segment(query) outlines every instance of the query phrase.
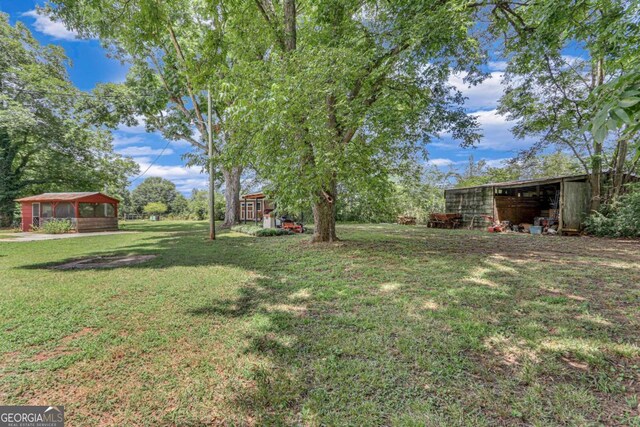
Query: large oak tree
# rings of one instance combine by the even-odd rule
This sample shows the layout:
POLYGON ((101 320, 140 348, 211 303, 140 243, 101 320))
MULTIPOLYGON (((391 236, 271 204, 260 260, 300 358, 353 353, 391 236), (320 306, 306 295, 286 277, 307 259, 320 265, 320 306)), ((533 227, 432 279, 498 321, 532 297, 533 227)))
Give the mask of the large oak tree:
POLYGON ((383 189, 389 184, 389 175, 399 173, 409 163, 413 162, 431 137, 448 131, 468 145, 476 140, 476 122, 461 109, 463 98, 446 83, 451 72, 466 72, 470 82, 478 81, 479 75, 476 65, 483 59, 478 42, 470 33, 474 23, 471 9, 457 1, 319 1, 311 2, 256 0, 255 11, 266 25, 260 36, 246 42, 248 51, 256 52, 256 60, 236 66, 236 89, 239 94, 234 105, 236 129, 243 129, 253 144, 258 170, 270 178, 272 193, 281 208, 298 209, 312 203, 315 228, 314 241, 333 241, 337 239, 335 225, 338 187, 345 182, 362 188, 383 189))
POLYGON ((112 95, 113 104, 102 113, 106 122, 110 120, 113 124, 118 121, 144 120, 148 131, 160 131, 168 140, 186 140, 196 150, 187 158, 190 164, 203 164, 214 160, 208 158, 207 149, 208 132, 213 132, 215 163, 220 164, 225 183, 226 212, 225 226, 239 221, 239 204, 240 180, 246 160, 242 151, 228 151, 226 147, 235 134, 225 124, 226 110, 230 102, 224 95, 225 75, 234 64, 227 50, 227 20, 229 16, 227 8, 221 1, 153 0, 101 0, 89 2, 77 0, 53 0, 46 11, 86 37, 98 37, 114 56, 131 65, 126 82, 122 85, 106 84, 96 89, 101 93, 112 95), (208 126, 206 90, 213 92, 212 129, 208 126))

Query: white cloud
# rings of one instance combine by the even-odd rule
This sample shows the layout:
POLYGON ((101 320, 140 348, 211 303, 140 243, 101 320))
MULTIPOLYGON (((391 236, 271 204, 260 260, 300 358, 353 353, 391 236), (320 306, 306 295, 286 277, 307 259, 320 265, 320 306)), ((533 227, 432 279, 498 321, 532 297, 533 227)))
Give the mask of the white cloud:
POLYGON ((142 178, 136 182, 136 186, 147 177, 160 177, 172 181, 180 192, 187 195, 195 188, 207 188, 208 184, 208 180, 207 175, 202 173, 200 167, 189 167, 181 165, 162 165, 154 164, 150 166, 151 162, 149 158, 140 157, 133 160, 139 164, 141 172, 148 170, 142 178))
POLYGON ((478 111, 473 113, 477 118, 480 125, 483 136, 477 146, 480 149, 488 149, 502 151, 518 151, 529 147, 533 141, 530 139, 516 139, 511 132, 511 129, 516 123, 507 121, 505 116, 499 115, 496 109, 487 111, 478 111))
POLYGON ((499 99, 502 95, 504 87, 501 82, 502 76, 502 72, 491 72, 489 77, 481 83, 475 86, 470 86, 464 82, 465 74, 458 74, 452 75, 449 79, 449 83, 461 92, 464 96, 468 98, 465 102, 465 107, 470 110, 483 109, 491 109, 496 108, 499 99))
POLYGON ((506 61, 489 61, 488 64, 489 69, 493 71, 504 71, 509 63, 506 61))
POLYGON ((137 163, 140 165, 143 164, 149 165, 153 160, 151 157, 141 156, 143 157, 133 157, 132 159, 137 163))
POLYGON ((113 141, 112 143, 114 147, 116 147, 135 144, 142 142, 143 142, 144 139, 140 136, 128 136, 120 135, 116 133, 113 133, 113 141))
POLYGON ((484 110, 473 112, 472 115, 476 117, 480 125, 484 127, 487 126, 511 126, 510 122, 507 121, 505 116, 498 114, 497 108, 492 110, 484 110))
POLYGON ((147 133, 145 121, 144 116, 138 115, 134 117, 137 123, 138 124, 130 126, 123 124, 118 126, 117 130, 124 133, 135 134, 140 134, 147 133))
POLYGON ((484 159, 488 167, 501 167, 505 166, 506 162, 512 159, 507 157, 508 158, 490 159, 484 159))
POLYGON ((164 155, 169 155, 173 154, 173 150, 169 148, 163 149, 159 148, 155 149, 149 146, 130 146, 117 150, 118 153, 122 155, 129 156, 137 157, 141 156, 164 155))
POLYGON ((447 166, 454 164, 454 163, 451 159, 443 158, 436 158, 432 159, 429 159, 428 162, 430 164, 438 167, 447 166))
POLYGON ((30 10, 30 11, 23 13, 22 16, 30 17, 35 19, 33 26, 35 30, 49 36, 53 37, 54 39, 67 40, 79 40, 77 32, 67 29, 63 23, 52 21, 48 16, 39 14, 37 10, 30 10))

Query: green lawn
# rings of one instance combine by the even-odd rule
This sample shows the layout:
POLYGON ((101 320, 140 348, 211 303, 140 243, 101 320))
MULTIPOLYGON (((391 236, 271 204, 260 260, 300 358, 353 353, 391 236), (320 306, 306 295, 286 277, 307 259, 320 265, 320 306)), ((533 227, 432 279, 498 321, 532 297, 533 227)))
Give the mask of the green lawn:
POLYGON ((640 243, 597 239, 498 235, 481 232, 436 230, 410 226, 342 225, 338 231, 344 242, 310 245, 306 236, 256 238, 225 231, 214 244, 205 240, 207 224, 190 222, 126 223, 124 228, 138 233, 24 243, 0 242, 0 404, 63 404, 70 426, 105 425, 417 425, 640 425, 638 402, 640 395, 640 243), (153 254, 157 257, 140 265, 100 270, 55 270, 50 266, 88 256, 153 254))

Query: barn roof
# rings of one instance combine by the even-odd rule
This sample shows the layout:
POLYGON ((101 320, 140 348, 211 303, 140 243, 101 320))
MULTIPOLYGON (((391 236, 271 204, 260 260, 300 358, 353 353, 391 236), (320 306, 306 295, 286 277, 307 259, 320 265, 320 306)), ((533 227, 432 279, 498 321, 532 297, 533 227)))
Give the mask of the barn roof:
POLYGON ((494 183, 489 183, 480 185, 463 187, 451 188, 447 189, 447 191, 454 190, 460 190, 473 188, 496 187, 523 187, 533 185, 540 185, 556 183, 565 180, 580 180, 587 179, 589 175, 583 174, 575 174, 573 175, 565 175, 553 177, 522 180, 509 181, 494 183))
POLYGON ((98 195, 112 200, 118 203, 118 200, 112 197, 103 194, 99 192, 63 192, 59 193, 44 193, 37 195, 16 199, 16 201, 21 202, 32 202, 55 201, 73 201, 90 197, 96 196, 98 195))

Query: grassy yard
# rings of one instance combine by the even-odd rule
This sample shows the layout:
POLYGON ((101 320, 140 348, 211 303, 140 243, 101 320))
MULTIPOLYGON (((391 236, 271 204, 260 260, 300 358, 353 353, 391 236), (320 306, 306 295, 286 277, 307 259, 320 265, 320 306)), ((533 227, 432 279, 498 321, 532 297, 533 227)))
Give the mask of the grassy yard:
POLYGON ((124 227, 139 233, 24 243, 0 242, 0 404, 64 404, 69 426, 108 425, 406 425, 640 425, 640 243, 586 238, 541 237, 427 229, 422 227, 359 225, 340 226, 340 243, 311 245, 305 236, 257 238, 224 231, 214 244, 205 240, 206 224, 189 222, 127 223, 124 227), (127 255, 157 255, 143 264, 110 269, 55 270, 51 266, 86 256, 127 255))

